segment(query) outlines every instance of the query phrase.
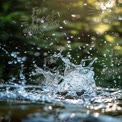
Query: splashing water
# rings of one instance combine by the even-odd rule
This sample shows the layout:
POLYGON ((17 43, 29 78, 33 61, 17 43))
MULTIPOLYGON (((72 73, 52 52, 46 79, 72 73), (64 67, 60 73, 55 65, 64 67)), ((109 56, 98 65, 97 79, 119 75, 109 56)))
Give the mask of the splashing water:
POLYGON ((0 85, 0 99, 4 101, 9 100, 25 100, 35 102, 40 102, 44 101, 51 102, 60 102, 78 104, 85 104, 83 103, 89 104, 94 97, 94 100, 99 97, 98 94, 101 94, 101 96, 110 96, 110 94, 105 92, 99 91, 96 87, 96 83, 95 85, 93 66, 92 68, 93 63, 98 59, 96 58, 87 66, 85 66, 85 62, 90 59, 80 61, 82 62, 80 63, 82 64, 77 65, 71 62, 70 61, 68 58, 62 56, 61 53, 57 53, 59 54, 54 54, 52 57, 61 59, 65 66, 63 73, 60 73, 59 69, 58 71, 58 68, 53 71, 48 71, 38 67, 39 66, 35 66, 35 71, 31 74, 34 75, 42 75, 44 76, 44 80, 42 82, 43 85, 38 86, 32 85, 25 85, 26 81, 22 71, 21 73, 20 71, 20 75, 22 82, 22 84, 20 85, 13 83, 4 85, 0 85))
MULTIPOLYGON (((84 66, 87 60, 83 60, 82 59, 81 64, 77 65, 71 62, 70 63, 70 59, 63 57, 60 52, 59 54, 54 54, 52 57, 61 59, 65 66, 63 73, 59 72, 59 68, 52 70, 48 70, 40 68, 37 66, 35 66, 35 71, 31 74, 34 75, 39 75, 39 76, 43 75, 44 78, 42 82, 42 85, 38 86, 34 85, 26 85, 26 82, 25 77, 23 71, 23 66, 21 67, 20 76, 21 85, 19 84, 13 83, 12 81, 8 84, 1 84, 0 87, 0 102, 6 104, 5 100, 6 101, 11 104, 12 103, 14 107, 12 109, 16 106, 18 111, 18 106, 17 102, 22 104, 21 108, 23 112, 30 110, 31 112, 31 107, 28 106, 32 105, 34 102, 35 104, 33 109, 38 109, 32 115, 31 117, 29 113, 25 113, 30 117, 26 119, 23 119, 23 122, 40 121, 46 121, 53 122, 59 120, 59 121, 63 121, 68 120, 68 122, 72 121, 73 122, 80 120, 78 121, 86 121, 113 122, 121 122, 121 117, 120 119, 108 116, 99 116, 102 114, 108 114, 109 111, 113 115, 117 113, 120 115, 122 111, 122 108, 120 102, 121 102, 122 94, 122 90, 118 89, 98 88, 95 83, 94 77, 94 73, 92 65, 97 59, 96 57, 88 66, 84 66), (40 103, 43 104, 43 109, 41 110, 41 114, 39 113, 40 103), (30 104, 28 105, 23 105, 23 103, 30 104), (44 117, 43 118, 42 113, 45 113, 44 117), (61 107, 65 107, 64 111, 61 107), (55 114, 54 116, 55 112, 59 112, 56 115, 55 114), (27 107, 25 108, 23 110, 23 106, 27 107), (47 115, 47 118, 45 118, 45 115, 47 115), (50 106, 53 104, 55 106, 50 106), (94 115, 90 115, 88 114, 93 114, 94 115), (49 113, 50 111, 51 115, 49 113), (48 105, 49 102, 49 107, 48 105)), ((10 105, 7 106, 7 108, 5 104, 4 108, 7 112, 10 105)), ((14 116, 18 116, 18 113, 17 115, 14 116)), ((3 105, 2 108, 3 110, 3 105)))
POLYGON ((95 96, 96 88, 94 77, 94 73, 91 66, 96 59, 88 66, 87 67, 83 67, 83 64, 84 60, 81 65, 76 65, 70 62, 71 61, 67 58, 64 58, 61 54, 61 53, 57 54, 54 54, 53 57, 58 57, 63 61, 65 65, 65 69, 63 75, 60 75, 58 70, 56 73, 52 73, 49 71, 45 71, 42 69, 37 67, 36 69, 36 73, 34 74, 43 74, 43 75, 45 79, 43 83, 45 85, 54 89, 51 91, 54 93, 62 93, 62 92, 73 97, 78 96, 77 94, 83 94, 83 92, 89 94, 91 95, 89 96, 95 96))

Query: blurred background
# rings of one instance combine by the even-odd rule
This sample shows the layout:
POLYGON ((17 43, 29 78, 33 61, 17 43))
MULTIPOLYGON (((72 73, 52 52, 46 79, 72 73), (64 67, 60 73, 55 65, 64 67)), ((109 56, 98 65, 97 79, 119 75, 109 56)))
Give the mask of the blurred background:
MULTIPOLYGON (((31 75, 34 70, 34 65, 36 65, 43 68, 46 59, 53 54, 58 52, 62 49, 62 54, 69 57, 73 63, 78 64, 80 63, 82 59, 90 59, 94 60, 97 56, 98 59, 93 65, 95 73, 95 81, 98 86, 107 87, 111 87, 122 88, 122 24, 122 0, 25 0, 1 0, 0 3, 0 83, 6 83, 11 81, 14 82, 18 82, 24 79, 29 83, 33 83, 38 84, 38 77, 32 77, 31 75)), ((56 67, 60 65, 60 64, 55 63, 48 64, 48 67, 52 68, 56 67)), ((86 66, 91 62, 92 61, 87 61, 86 66)))

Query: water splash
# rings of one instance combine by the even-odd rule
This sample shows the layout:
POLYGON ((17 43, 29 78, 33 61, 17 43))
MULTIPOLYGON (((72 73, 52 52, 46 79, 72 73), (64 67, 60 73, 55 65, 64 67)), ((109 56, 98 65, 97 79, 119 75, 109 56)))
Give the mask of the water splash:
POLYGON ((78 91, 79 92, 83 93, 83 91, 90 94, 90 96, 95 95, 96 84, 95 83, 94 76, 94 72, 92 67, 91 67, 94 62, 96 59, 96 58, 88 65, 90 66, 84 67, 86 60, 82 60, 81 64, 77 65, 76 65, 73 63, 67 58, 62 56, 61 53, 57 53, 59 54, 54 54, 53 57, 56 58, 58 57, 59 58, 62 60, 65 66, 65 68, 62 76, 57 69, 55 72, 56 73, 49 72, 51 71, 46 71, 36 66, 36 73, 34 74, 41 74, 43 75, 45 79, 43 83, 43 84, 47 86, 53 87, 53 92, 57 93, 58 92, 67 92, 69 96, 70 95, 73 96, 77 96, 78 91))
MULTIPOLYGON (((52 71, 50 70, 48 71, 38 67, 39 66, 35 66, 35 72, 32 73, 32 75, 43 75, 44 78, 41 86, 29 86, 25 85, 26 83, 25 77, 23 73, 23 65, 22 65, 20 73, 20 77, 21 83, 20 85, 10 82, 6 85, 2 85, 0 88, 0 96, 1 100, 8 99, 20 99, 34 101, 56 101, 58 100, 59 101, 63 99, 70 98, 80 99, 83 96, 81 95, 95 96, 96 94, 96 86, 94 78, 94 72, 92 66, 96 58, 87 66, 85 66, 85 62, 88 60, 83 60, 82 59, 81 64, 77 65, 73 63, 67 58, 62 56, 61 52, 57 54, 55 54, 51 57, 55 58, 59 58, 63 63, 65 67, 63 73, 61 73, 58 69, 58 68, 52 71)), ((17 57, 15 53, 12 53, 12 56, 17 57)), ((82 102, 82 100, 79 101, 82 102)))
POLYGON ((59 102, 74 104, 85 104, 87 105, 92 103, 90 102, 98 102, 97 99, 102 99, 105 97, 109 97, 114 96, 112 97, 117 98, 122 97, 121 95, 122 91, 114 91, 111 93, 104 90, 101 90, 97 89, 94 78, 93 64, 97 59, 96 57, 87 67, 85 63, 91 59, 88 59, 82 60, 80 64, 78 65, 77 65, 73 63, 67 58, 62 56, 61 52, 57 54, 55 54, 51 57, 55 58, 59 58, 63 63, 65 68, 64 68, 63 72, 60 72, 58 68, 53 70, 45 70, 36 66, 35 67, 35 71, 33 71, 32 75, 39 75, 39 76, 43 75, 44 78, 42 82, 42 85, 39 86, 35 85, 26 85, 26 82, 25 77, 23 73, 23 66, 20 73, 20 80, 22 81, 21 84, 17 84, 10 82, 8 83, 10 84, 1 84, 0 87, 0 97, 1 101, 12 100, 16 100, 14 101, 20 100, 20 101, 24 100, 34 102, 40 102, 44 101, 46 102, 61 103, 59 102))

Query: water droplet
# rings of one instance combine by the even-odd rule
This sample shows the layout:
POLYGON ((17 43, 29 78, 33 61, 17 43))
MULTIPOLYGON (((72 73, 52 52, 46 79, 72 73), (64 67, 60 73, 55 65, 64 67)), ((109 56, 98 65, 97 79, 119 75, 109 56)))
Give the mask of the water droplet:
POLYGON ((57 34, 54 33, 51 35, 55 36, 57 34))
POLYGON ((53 44, 53 42, 52 42, 48 45, 52 46, 53 44))
POLYGON ((70 15, 73 17, 76 17, 76 15, 74 14, 70 15))
POLYGON ((32 33, 30 32, 27 33, 29 34, 27 35, 32 36, 32 33))
POLYGON ((67 24, 66 20, 64 20, 63 23, 66 24, 67 24))
POLYGON ((77 48, 81 50, 81 46, 77 46, 79 47, 77 48))
POLYGON ((13 61, 8 61, 8 64, 13 64, 13 61))
POLYGON ((96 39, 97 38, 93 36, 92 38, 91 36, 91 40, 95 41, 96 39))
POLYGON ((71 48, 71 45, 67 44, 67 47, 70 48, 71 48))
POLYGON ((36 52, 35 51, 34 56, 38 57, 40 54, 40 52, 36 52))
POLYGON ((72 42, 68 40, 67 43, 71 43, 72 42))
POLYGON ((103 42, 106 43, 106 41, 103 42))
POLYGON ((11 55, 12 57, 17 58, 17 52, 12 52, 11 55))
POLYGON ((92 48, 88 49, 90 50, 94 49, 92 48))
POLYGON ((86 46, 89 46, 89 44, 86 44, 86 46))
POLYGON ((74 38, 74 36, 71 36, 71 38, 74 38))
POLYGON ((27 60, 27 57, 22 57, 22 59, 21 59, 23 62, 27 60))
POLYGON ((17 61, 14 61, 14 64, 17 64, 17 61))
POLYGON ((118 19, 119 20, 121 21, 122 20, 122 16, 119 16, 118 19))
POLYGON ((22 58, 21 57, 17 57, 17 62, 19 62, 19 64, 22 60, 22 58))
POLYGON ((103 54, 104 57, 106 57, 106 54, 103 54))
POLYGON ((63 27, 61 26, 58 28, 63 29, 63 27))
POLYGON ((44 23, 45 22, 42 18, 41 21, 41 23, 44 23))

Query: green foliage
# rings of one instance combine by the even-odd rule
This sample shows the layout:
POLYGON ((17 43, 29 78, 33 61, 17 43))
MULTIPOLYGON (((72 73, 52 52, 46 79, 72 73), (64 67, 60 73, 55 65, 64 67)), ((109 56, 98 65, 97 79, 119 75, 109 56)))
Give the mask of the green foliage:
POLYGON ((90 0, 53 0, 33 0, 29 1, 19 0, 18 1, 12 0, 8 0, 4 1, 1 1, 0 18, 0 57, 1 61, 0 68, 0 80, 4 79, 5 82, 14 76, 19 80, 19 71, 20 73, 22 63, 14 63, 10 64, 7 62, 14 61, 18 60, 11 56, 12 52, 19 52, 18 55, 20 57, 26 57, 26 60, 23 62, 24 66, 24 73, 27 74, 25 78, 30 79, 29 75, 33 70, 34 63, 39 66, 43 66, 44 58, 54 52, 58 49, 62 49, 65 54, 70 53, 72 56, 72 61, 76 63, 80 63, 81 59, 88 58, 94 59, 97 56, 98 60, 94 65, 96 76, 96 81, 98 85, 104 86, 108 85, 114 87, 116 81, 116 86, 119 87, 122 82, 120 77, 118 77, 122 75, 121 66, 122 62, 122 38, 121 7, 121 3, 115 2, 111 6, 108 0, 104 1, 90 0), (106 76, 111 73, 113 75, 106 76), (110 70, 113 68, 115 71, 110 70), (113 55, 113 51, 116 55, 113 55), (104 68, 108 67, 108 69, 104 68), (113 61, 114 63, 110 62, 113 61), (114 62, 120 62, 118 63, 114 62))

